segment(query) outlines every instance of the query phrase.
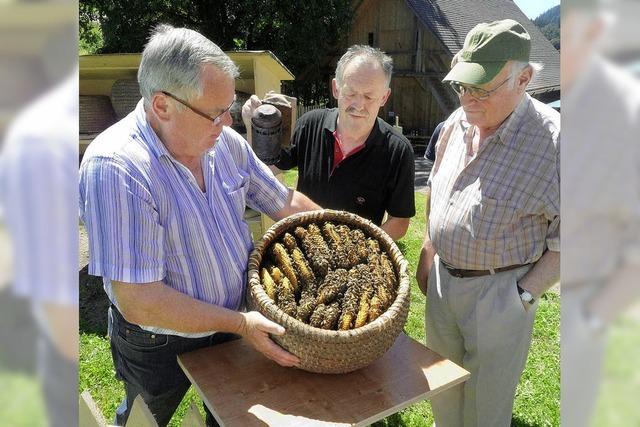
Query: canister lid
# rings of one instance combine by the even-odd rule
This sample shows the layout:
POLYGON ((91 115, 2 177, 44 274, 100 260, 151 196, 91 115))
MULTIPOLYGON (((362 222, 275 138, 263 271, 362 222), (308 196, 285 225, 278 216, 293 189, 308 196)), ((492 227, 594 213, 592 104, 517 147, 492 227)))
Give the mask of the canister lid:
POLYGON ((267 128, 276 126, 281 123, 281 113, 279 109, 272 105, 267 104, 263 104, 254 110, 252 117, 252 124, 259 127, 267 128))

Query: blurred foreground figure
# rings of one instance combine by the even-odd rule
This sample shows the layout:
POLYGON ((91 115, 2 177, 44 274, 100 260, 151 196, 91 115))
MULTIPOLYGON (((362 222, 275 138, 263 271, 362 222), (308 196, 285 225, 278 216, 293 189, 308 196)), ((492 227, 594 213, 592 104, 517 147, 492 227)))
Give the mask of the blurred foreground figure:
MULTIPOLYGON (((0 425, 35 425, 68 426, 77 425, 78 309, 77 241, 78 88, 77 55, 78 4, 72 1, 42 2, 24 2, 14 1, 1 5, 0 72, 1 114, 0 125, 0 209, 10 242, 13 274, 0 273, 12 285, 1 292, 0 307, 3 328, 0 343, 0 382, 9 401, 3 400, 0 410, 0 425), (14 364, 23 368, 17 375, 31 371, 36 360, 40 388, 32 387, 31 377, 8 384, 2 380, 16 374, 14 364), (32 393, 42 390, 44 399, 32 393), (39 410, 43 399, 46 411, 39 410)), ((1 261, 7 261, 9 250, 0 253, 1 261)))
MULTIPOLYGON (((11 124, 7 132, 0 157, 0 204, 3 208, 5 225, 10 236, 14 261, 11 301, 3 301, 3 310, 16 310, 17 303, 26 300, 35 320, 38 332, 37 353, 38 374, 44 393, 49 425, 65 427, 77 424, 78 311, 77 232, 78 92, 77 69, 69 61, 65 76, 52 76, 52 81, 57 81, 56 86, 26 108, 11 124)), ((72 25, 70 31, 52 45, 50 54, 65 56, 59 49, 71 48, 75 57, 75 29, 72 25)), ((7 332, 8 342, 2 342, 3 349, 10 349, 17 343, 24 343, 25 337, 21 335, 25 329, 15 324, 15 330, 7 332)), ((38 402, 35 396, 21 396, 26 401, 38 402)), ((0 419, 0 425, 10 425, 11 421, 0 419)), ((26 392, 15 390, 17 394, 26 392)))
MULTIPOLYGON (((619 17, 606 10, 596 1, 572 1, 562 2, 562 111, 564 130, 562 192, 563 237, 562 242, 562 356, 562 426, 589 426, 602 377, 607 328, 611 321, 637 300, 639 292, 640 258, 640 83, 627 72, 603 57, 598 50, 603 35, 619 17)), ((623 22, 614 27, 618 32, 623 22)))

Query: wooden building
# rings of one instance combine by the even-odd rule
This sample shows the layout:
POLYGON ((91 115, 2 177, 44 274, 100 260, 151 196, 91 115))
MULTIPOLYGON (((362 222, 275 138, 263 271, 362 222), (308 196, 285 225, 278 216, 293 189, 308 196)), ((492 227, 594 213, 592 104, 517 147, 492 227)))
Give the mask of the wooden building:
MULTIPOLYGON (((102 54, 80 56, 79 77, 80 111, 80 149, 82 154, 87 146, 98 134, 134 109, 141 96, 137 82, 137 73, 142 54, 102 54)), ((226 52, 240 69, 240 77, 236 81, 237 93, 256 94, 261 98, 269 91, 281 92, 281 81, 293 80, 294 76, 271 51, 235 51, 226 52)), ((244 100, 240 96, 237 105, 231 110, 239 110, 244 100)))
POLYGON ((343 45, 327 65, 334 70, 338 59, 348 46, 356 44, 367 44, 379 48, 394 58, 394 71, 391 85, 392 95, 379 115, 391 123, 397 115, 406 136, 426 139, 438 123, 443 120, 459 105, 457 97, 450 87, 441 81, 449 70, 453 55, 462 48, 466 34, 478 23, 510 18, 517 20, 525 27, 532 37, 532 49, 531 60, 542 63, 545 67, 538 77, 529 87, 528 93, 546 102, 560 99, 560 57, 558 52, 535 25, 524 14, 512 0, 471 1, 467 0, 353 0, 355 16, 351 29, 343 45))

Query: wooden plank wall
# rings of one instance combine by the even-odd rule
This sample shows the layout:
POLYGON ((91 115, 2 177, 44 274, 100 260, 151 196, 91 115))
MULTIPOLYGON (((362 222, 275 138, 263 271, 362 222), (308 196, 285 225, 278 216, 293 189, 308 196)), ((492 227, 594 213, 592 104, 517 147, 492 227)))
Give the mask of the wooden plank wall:
POLYGON ((425 129, 428 135, 446 116, 439 107, 434 97, 418 80, 420 73, 428 73, 437 72, 444 75, 448 69, 451 58, 436 38, 419 21, 403 0, 364 0, 358 9, 353 25, 347 40, 347 47, 356 44, 368 44, 369 34, 373 33, 374 45, 393 57, 394 61, 394 76, 391 83, 392 95, 379 114, 383 119, 388 120, 390 111, 400 116, 400 125, 407 129, 425 129))

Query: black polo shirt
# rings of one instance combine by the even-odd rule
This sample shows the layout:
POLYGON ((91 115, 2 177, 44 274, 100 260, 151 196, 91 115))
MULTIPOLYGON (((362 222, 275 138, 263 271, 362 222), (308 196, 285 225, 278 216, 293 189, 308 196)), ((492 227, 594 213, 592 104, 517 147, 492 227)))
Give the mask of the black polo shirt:
POLYGON ((408 140, 378 117, 363 149, 343 160, 333 172, 334 135, 338 114, 338 109, 319 109, 307 113, 298 120, 291 141, 291 146, 281 151, 280 159, 276 166, 280 169, 286 170, 297 166, 299 174, 297 189, 325 208, 349 211, 371 220, 380 226, 385 212, 394 217, 408 218, 415 215, 414 190, 414 163, 413 150, 408 140))

